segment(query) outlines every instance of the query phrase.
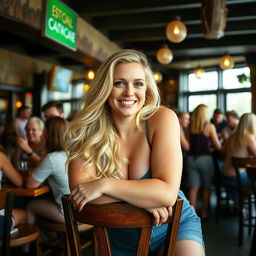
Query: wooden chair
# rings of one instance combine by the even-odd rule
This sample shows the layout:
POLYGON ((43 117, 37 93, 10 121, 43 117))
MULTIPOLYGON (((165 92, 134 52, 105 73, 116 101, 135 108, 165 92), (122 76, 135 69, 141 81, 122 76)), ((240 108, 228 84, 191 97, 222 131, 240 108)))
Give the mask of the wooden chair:
POLYGON ((250 252, 249 256, 256 256, 256 228, 254 228, 253 239, 252 237, 250 252))
MULTIPOLYGON (((47 254, 56 251, 61 255, 65 255, 70 256, 70 251, 67 234, 67 231, 65 223, 60 223, 56 222, 43 218, 38 218, 37 223, 37 224, 40 228, 41 231, 52 232, 56 233, 58 237, 55 239, 54 243, 46 242, 48 243, 42 244, 41 245, 42 247, 47 249, 48 250, 44 253, 47 254)), ((87 231, 92 230, 93 226, 92 225, 84 224, 79 224, 78 227, 78 231, 81 236, 83 234, 82 233, 87 231)), ((92 239, 87 238, 85 242, 83 243, 82 248, 83 249, 88 247, 92 245, 92 239)))
POLYGON ((14 198, 13 192, 9 191, 0 191, 0 209, 5 209, 4 218, 3 234, 0 243, 1 251, 1 255, 10 256, 10 248, 13 247, 22 246, 26 244, 31 243, 31 250, 34 255, 40 255, 38 243, 38 239, 40 234, 39 228, 35 225, 31 224, 22 224, 17 226, 18 231, 11 235, 10 234, 12 223, 12 210, 13 206, 14 198))
POLYGON ((252 215, 252 206, 254 205, 256 211, 256 188, 255 184, 256 178, 256 157, 241 158, 233 157, 232 156, 232 161, 236 172, 237 184, 237 188, 239 199, 239 232, 238 241, 239 245, 242 245, 243 241, 243 228, 244 226, 249 227, 249 233, 251 233, 251 228, 256 226, 255 225, 255 216, 252 215), (240 172, 239 169, 241 168, 245 168, 248 176, 251 182, 251 187, 246 187, 242 184, 240 176, 240 172), (248 207, 248 214, 244 214, 243 211, 245 207, 248 207))
MULTIPOLYGON (((141 232, 136 256, 141 256, 148 255, 150 237, 153 224, 153 215, 143 209, 135 207, 126 203, 113 203, 101 205, 86 204, 81 212, 75 211, 73 208, 68 195, 64 195, 62 199, 66 224, 68 232, 68 237, 72 256, 80 256, 82 255, 76 222, 79 222, 94 225, 94 229, 95 255, 98 255, 111 256, 111 251, 107 233, 105 228, 141 228, 141 232)), ((178 231, 183 201, 180 197, 173 208, 173 215, 168 219, 167 224, 169 222, 168 233, 163 254, 164 255, 172 256, 174 253, 178 231)))
POLYGON ((216 196, 216 207, 215 218, 217 222, 222 212, 222 208, 223 202, 226 208, 227 208, 230 197, 230 193, 226 186, 224 185, 222 172, 221 171, 220 164, 221 160, 223 163, 225 159, 225 154, 218 150, 219 151, 215 150, 217 151, 213 151, 212 155, 214 164, 214 185, 216 196))

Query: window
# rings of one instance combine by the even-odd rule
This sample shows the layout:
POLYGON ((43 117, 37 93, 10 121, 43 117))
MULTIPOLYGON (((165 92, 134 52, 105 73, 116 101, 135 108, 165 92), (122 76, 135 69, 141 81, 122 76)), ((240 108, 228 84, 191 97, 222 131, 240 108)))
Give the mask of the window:
POLYGON ((200 79, 197 78, 194 73, 189 74, 188 78, 189 80, 188 85, 188 89, 190 92, 201 91, 216 90, 218 87, 218 75, 216 71, 212 72, 207 72, 203 73, 202 78, 200 79))
POLYGON ((242 88, 249 88, 251 85, 249 81, 248 81, 241 83, 239 81, 237 77, 239 75, 244 74, 247 76, 251 75, 250 74, 250 69, 247 67, 243 68, 239 68, 227 70, 223 71, 223 88, 227 89, 242 88))
POLYGON ((250 112, 251 112, 251 99, 252 97, 250 92, 243 92, 241 93, 227 93, 227 95, 226 100, 227 98, 226 107, 227 105, 226 109, 227 111, 232 110, 236 110, 240 117, 243 113, 250 112))
POLYGON ((210 94, 212 95, 195 95, 189 96, 188 100, 189 102, 189 112, 191 112, 200 104, 204 104, 208 106, 209 108, 209 112, 212 113, 216 107, 217 105, 217 98, 215 94, 210 94))
POLYGON ((234 110, 241 115, 246 112, 251 112, 251 104, 252 100, 250 78, 249 80, 250 70, 248 67, 235 67, 237 68, 221 71, 223 70, 212 70, 206 71, 201 79, 198 79, 193 72, 181 74, 180 79, 179 109, 183 111, 193 111, 196 106, 203 103, 209 107, 209 111, 213 112, 216 107, 220 107, 223 111, 234 110), (239 81, 238 76, 242 77, 243 79, 239 81))

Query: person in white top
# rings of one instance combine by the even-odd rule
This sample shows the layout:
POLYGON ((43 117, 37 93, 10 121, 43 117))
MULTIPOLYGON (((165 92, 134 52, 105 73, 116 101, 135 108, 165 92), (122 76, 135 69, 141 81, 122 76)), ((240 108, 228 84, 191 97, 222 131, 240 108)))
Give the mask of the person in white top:
POLYGON ((18 115, 17 117, 13 122, 14 125, 18 136, 23 137, 25 138, 26 136, 25 126, 26 126, 28 120, 31 115, 31 109, 27 106, 23 106, 18 109, 18 115))

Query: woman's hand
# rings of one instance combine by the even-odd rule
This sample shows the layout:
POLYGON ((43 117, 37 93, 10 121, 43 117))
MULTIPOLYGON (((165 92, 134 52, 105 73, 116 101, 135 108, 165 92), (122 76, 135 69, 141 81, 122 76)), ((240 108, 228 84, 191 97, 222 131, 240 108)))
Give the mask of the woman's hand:
POLYGON ((168 218, 168 217, 172 215, 172 207, 163 207, 161 208, 156 208, 144 209, 147 211, 151 213, 152 215, 153 213, 154 219, 154 225, 156 225, 157 226, 162 224, 166 222, 168 218))
POLYGON ((74 208, 80 211, 82 210, 85 204, 98 198, 102 196, 103 194, 103 186, 104 182, 102 181, 105 179, 99 179, 95 180, 92 180, 79 185, 71 192, 70 197, 71 200, 73 204, 74 208))

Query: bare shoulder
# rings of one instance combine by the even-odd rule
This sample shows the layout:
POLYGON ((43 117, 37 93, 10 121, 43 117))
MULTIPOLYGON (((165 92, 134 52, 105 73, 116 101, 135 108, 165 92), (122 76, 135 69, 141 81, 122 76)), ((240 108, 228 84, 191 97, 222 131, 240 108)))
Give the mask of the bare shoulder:
POLYGON ((162 107, 160 107, 154 114, 150 119, 151 122, 151 120, 153 121, 157 121, 159 122, 169 120, 171 121, 172 119, 173 121, 178 120, 177 115, 176 116, 175 112, 168 108, 162 107))
POLYGON ((175 113, 175 112, 168 108, 162 107, 155 112, 153 116, 150 117, 149 121, 150 127, 153 131, 166 127, 179 127, 179 124, 177 116, 175 113))

